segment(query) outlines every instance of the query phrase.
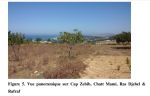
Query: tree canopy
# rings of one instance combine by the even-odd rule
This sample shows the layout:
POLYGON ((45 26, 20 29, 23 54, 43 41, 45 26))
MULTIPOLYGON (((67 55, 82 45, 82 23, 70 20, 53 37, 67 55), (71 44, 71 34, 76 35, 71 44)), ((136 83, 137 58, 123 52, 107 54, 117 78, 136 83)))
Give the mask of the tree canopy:
POLYGON ((13 33, 10 31, 8 33, 8 44, 10 45, 14 45, 15 44, 19 45, 23 43, 24 43, 25 38, 24 34, 18 33, 19 32, 13 33))
POLYGON ((42 39, 40 38, 36 38, 37 43, 38 42, 42 41, 42 39))
POLYGON ((74 29, 74 33, 64 32, 60 32, 60 35, 58 39, 59 40, 64 43, 65 43, 69 44, 69 48, 68 46, 69 49, 68 54, 69 59, 71 56, 71 51, 73 47, 72 45, 79 43, 82 43, 84 40, 82 33, 76 29, 74 29))
POLYGON ((118 34, 113 37, 116 41, 118 43, 122 43, 129 42, 127 43, 131 42, 131 32, 123 32, 119 34, 118 34))
POLYGON ((60 32, 60 35, 58 39, 64 43, 72 44, 81 43, 85 40, 84 39, 82 33, 76 29, 74 29, 74 33, 64 32, 60 32))

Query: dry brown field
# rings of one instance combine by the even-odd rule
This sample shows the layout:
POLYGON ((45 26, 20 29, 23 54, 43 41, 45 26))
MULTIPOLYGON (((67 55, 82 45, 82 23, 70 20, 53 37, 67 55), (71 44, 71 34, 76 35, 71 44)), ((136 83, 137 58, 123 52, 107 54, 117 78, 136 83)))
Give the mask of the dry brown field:
POLYGON ((84 44, 80 44, 74 45, 71 51, 71 55, 72 56, 68 57, 69 46, 66 44, 55 44, 51 43, 53 44, 22 44, 20 47, 19 51, 15 52, 19 58, 19 60, 15 60, 15 55, 12 47, 10 45, 8 48, 8 78, 11 79, 130 79, 131 77, 131 50, 130 45, 100 45, 84 44))

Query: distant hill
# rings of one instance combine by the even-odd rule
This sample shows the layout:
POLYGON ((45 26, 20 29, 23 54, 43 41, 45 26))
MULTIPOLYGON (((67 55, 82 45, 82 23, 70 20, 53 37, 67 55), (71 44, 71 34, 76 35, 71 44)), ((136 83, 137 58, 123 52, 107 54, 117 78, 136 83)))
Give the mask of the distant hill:
POLYGON ((99 41, 106 40, 115 35, 116 34, 110 33, 102 33, 104 34, 100 34, 96 36, 91 36, 87 35, 86 37, 86 35, 84 36, 85 40, 90 41, 99 41))

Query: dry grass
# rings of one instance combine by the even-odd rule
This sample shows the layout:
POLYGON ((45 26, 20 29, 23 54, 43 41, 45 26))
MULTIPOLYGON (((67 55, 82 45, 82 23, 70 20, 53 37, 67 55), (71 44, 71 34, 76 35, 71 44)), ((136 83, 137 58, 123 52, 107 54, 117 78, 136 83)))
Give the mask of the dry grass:
POLYGON ((57 79, 58 78, 63 79, 78 78, 80 77, 79 72, 81 72, 85 70, 86 66, 86 65, 82 63, 82 62, 75 58, 69 59, 71 58, 64 56, 60 56, 62 57, 58 57, 60 58, 58 59, 56 68, 55 68, 52 70, 46 70, 43 75, 44 75, 45 78, 53 78, 57 79))
POLYGON ((38 78, 79 78, 83 77, 79 74, 82 73, 87 68, 87 64, 86 64, 83 62, 91 57, 94 59, 90 59, 91 61, 94 60, 95 56, 130 56, 131 52, 130 53, 130 49, 118 49, 116 48, 123 46, 121 45, 98 45, 84 44, 86 45, 79 44, 74 46, 71 52, 72 57, 70 58, 68 58, 68 45, 64 44, 25 44, 20 46, 19 55, 20 60, 15 62, 14 57, 15 59, 14 54, 11 47, 9 47, 8 53, 9 58, 8 71, 9 74, 8 75, 9 78, 33 78, 31 79, 38 78))
MULTIPOLYGON (((79 58, 76 57, 81 54, 85 54, 83 53, 87 51, 83 51, 86 46, 82 46, 82 49, 81 46, 82 45, 78 45, 74 47, 75 49, 72 50, 72 56, 70 59, 66 56, 68 56, 68 45, 64 44, 28 44, 30 45, 25 44, 27 45, 22 45, 20 49, 19 56, 20 60, 18 61, 12 60, 15 58, 12 50, 10 46, 9 49, 9 78, 40 78, 35 76, 40 73, 42 73, 41 79, 42 78, 79 78, 79 74, 78 76, 79 71, 83 70, 85 66, 79 58), (63 74, 63 77, 62 75, 58 77, 58 76, 53 77, 51 76, 50 75, 51 72, 56 75, 56 73, 63 74), (33 74, 35 73, 33 72, 38 71, 37 74, 33 74), (79 52, 77 52, 76 50, 81 49, 79 52), (78 47, 80 47, 78 49, 76 48, 78 47), (68 75, 69 73, 71 76, 68 75), (26 73, 21 73, 24 72, 26 73), (62 73, 61 71, 62 69, 62 73), (67 75, 65 75, 66 73, 67 75), (73 57, 75 58, 72 58, 73 57), (66 70, 67 69, 69 70, 66 70)), ((84 53, 87 54, 89 53, 84 53)))

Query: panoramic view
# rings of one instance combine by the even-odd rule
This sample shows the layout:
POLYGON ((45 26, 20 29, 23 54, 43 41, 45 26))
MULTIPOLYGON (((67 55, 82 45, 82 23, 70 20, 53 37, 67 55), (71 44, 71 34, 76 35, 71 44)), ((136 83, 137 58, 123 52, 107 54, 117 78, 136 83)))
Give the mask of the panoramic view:
POLYGON ((131 2, 9 2, 8 5, 8 78, 11 79, 131 79, 131 2))

